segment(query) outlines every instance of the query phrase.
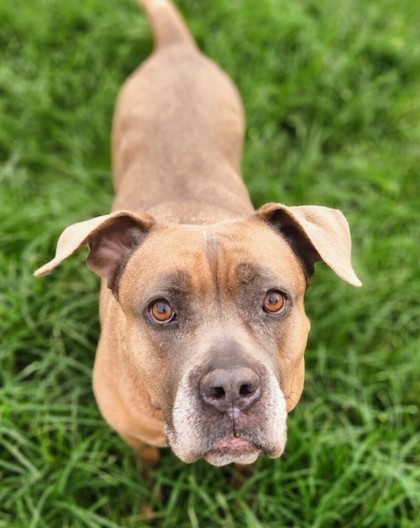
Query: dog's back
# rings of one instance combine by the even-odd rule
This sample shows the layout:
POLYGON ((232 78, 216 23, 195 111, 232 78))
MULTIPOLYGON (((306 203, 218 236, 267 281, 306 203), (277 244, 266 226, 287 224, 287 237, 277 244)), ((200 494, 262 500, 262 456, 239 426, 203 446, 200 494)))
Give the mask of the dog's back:
POLYGON ((146 210, 162 220, 194 223, 205 223, 251 213, 252 207, 240 175, 240 167, 244 130, 243 109, 237 90, 226 74, 212 61, 201 54, 174 5, 165 0, 144 0, 143 3, 153 28, 155 39, 155 51, 147 61, 133 73, 122 88, 115 113, 112 139, 114 172, 117 191, 114 209, 146 210), (165 215, 161 217, 160 204, 165 204, 165 215))

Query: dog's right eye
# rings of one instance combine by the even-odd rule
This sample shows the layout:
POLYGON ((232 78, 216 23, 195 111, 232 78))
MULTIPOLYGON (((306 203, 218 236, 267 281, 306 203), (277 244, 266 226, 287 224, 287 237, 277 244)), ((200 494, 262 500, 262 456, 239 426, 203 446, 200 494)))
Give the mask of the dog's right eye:
POLYGON ((169 303, 169 302, 163 299, 155 301, 149 305, 149 314, 151 318, 155 323, 160 324, 165 324, 170 322, 174 320, 176 315, 175 311, 169 303))

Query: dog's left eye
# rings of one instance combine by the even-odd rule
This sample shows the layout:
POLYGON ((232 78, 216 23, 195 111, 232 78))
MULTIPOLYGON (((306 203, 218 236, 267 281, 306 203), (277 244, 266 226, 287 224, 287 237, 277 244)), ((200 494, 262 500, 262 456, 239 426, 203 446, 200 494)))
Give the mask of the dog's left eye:
POLYGON ((264 299, 262 307, 265 312, 272 314, 278 314, 282 312, 285 308, 287 299, 285 294, 279 291, 272 290, 267 293, 264 299))
POLYGON ((174 320, 176 315, 175 311, 167 300, 161 299, 154 302, 150 304, 149 309, 149 314, 153 321, 159 324, 165 324, 170 322, 174 320))

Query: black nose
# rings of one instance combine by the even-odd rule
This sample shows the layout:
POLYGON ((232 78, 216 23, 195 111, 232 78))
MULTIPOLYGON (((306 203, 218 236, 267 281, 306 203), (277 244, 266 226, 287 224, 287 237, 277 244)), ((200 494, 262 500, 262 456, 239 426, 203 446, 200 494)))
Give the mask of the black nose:
POLYGON ((227 410, 237 409, 244 411, 247 409, 260 397, 261 391, 260 379, 257 373, 249 367, 237 367, 228 369, 215 369, 204 375, 200 382, 200 393, 202 400, 224 414, 227 410))

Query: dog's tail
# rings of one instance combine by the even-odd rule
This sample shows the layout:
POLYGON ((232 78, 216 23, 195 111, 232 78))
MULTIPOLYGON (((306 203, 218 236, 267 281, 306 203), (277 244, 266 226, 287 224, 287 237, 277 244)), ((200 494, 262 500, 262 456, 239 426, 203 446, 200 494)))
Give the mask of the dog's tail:
POLYGON ((155 46, 158 50, 161 47, 177 44, 185 44, 196 48, 196 44, 188 28, 181 15, 174 5, 170 0, 139 0, 144 9, 152 27, 155 39, 155 46))

